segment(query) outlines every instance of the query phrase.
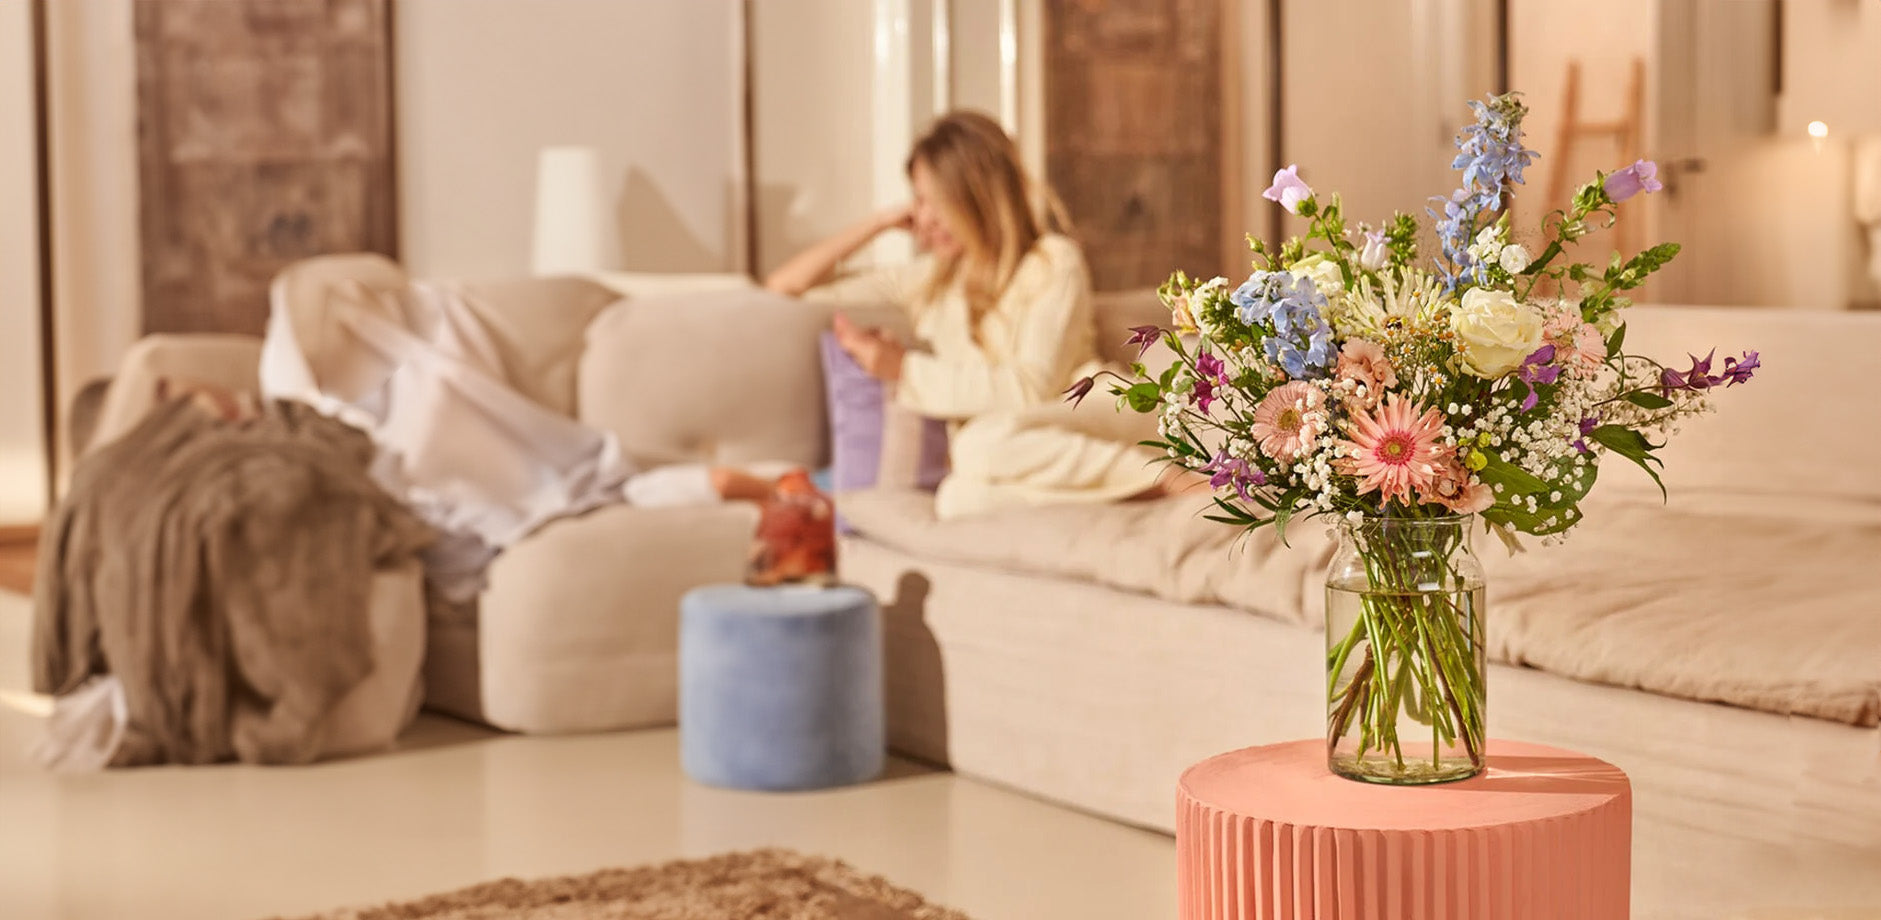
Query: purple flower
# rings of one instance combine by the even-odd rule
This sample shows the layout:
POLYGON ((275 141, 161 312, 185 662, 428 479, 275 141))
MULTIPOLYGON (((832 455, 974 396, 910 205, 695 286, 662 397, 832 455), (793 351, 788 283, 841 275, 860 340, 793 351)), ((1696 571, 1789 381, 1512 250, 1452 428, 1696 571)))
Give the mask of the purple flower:
POLYGON ((1139 345, 1139 359, 1162 338, 1163 331, 1160 327, 1152 325, 1145 325, 1130 328, 1131 336, 1126 340, 1125 345, 1139 345))
POLYGON ((1744 352, 1741 358, 1725 357, 1723 374, 1711 374, 1711 367, 1715 354, 1715 349, 1702 360, 1691 355, 1692 367, 1682 372, 1666 368, 1661 371, 1661 392, 1668 395, 1675 390, 1703 391, 1723 384, 1728 386, 1749 381, 1760 366, 1759 353, 1754 351, 1744 352))
POLYGON ((1218 386, 1224 386, 1229 383, 1225 371, 1225 365, 1217 356, 1205 352, 1198 355, 1195 362, 1195 369, 1197 377, 1192 396, 1193 402, 1203 414, 1207 414, 1215 398, 1215 391, 1218 386))
POLYGON ((1191 397, 1193 403, 1200 412, 1205 415, 1209 413, 1211 405, 1215 398, 1214 392, 1215 388, 1214 382, 1210 379, 1203 377, 1196 380, 1191 397))
POLYGON ((1261 194, 1263 198, 1278 203, 1289 212, 1297 215, 1303 202, 1312 197, 1312 189, 1297 175, 1297 164, 1293 164, 1274 173, 1273 184, 1261 194))
POLYGON ((1538 401, 1537 384, 1556 384, 1562 369, 1552 365, 1556 350, 1553 344, 1543 346, 1527 357, 1518 372, 1518 377, 1529 389, 1521 405, 1521 411, 1526 412, 1534 408, 1538 401))
POLYGON ((1746 351, 1741 360, 1727 357, 1724 362, 1725 370, 1723 376, 1729 380, 1728 386, 1746 382, 1752 378, 1754 371, 1760 368, 1759 352, 1754 351, 1746 351))
POLYGON ((1228 382, 1226 376, 1224 363, 1213 354, 1203 353, 1196 358, 1196 371, 1199 376, 1213 383, 1224 384, 1228 382))
POLYGON ((1604 190, 1609 199, 1616 203, 1624 201, 1643 191, 1648 193, 1657 192, 1663 188, 1663 183, 1656 179, 1657 166, 1655 162, 1642 159, 1627 167, 1608 175, 1604 183, 1604 190))
POLYGON ((1096 382, 1095 376, 1087 376, 1077 381, 1064 392, 1065 399, 1075 407, 1081 404, 1082 400, 1092 391, 1096 382))
POLYGON ((1218 454, 1210 463, 1201 468, 1201 472, 1211 473, 1210 484, 1216 491, 1230 486, 1243 501, 1254 501, 1250 488, 1266 485, 1266 478, 1260 470, 1251 466, 1247 461, 1229 456, 1224 452, 1218 454))
POLYGON ((1599 416, 1592 416, 1581 419, 1578 425, 1581 437, 1572 442, 1572 446, 1579 452, 1583 454, 1591 453, 1591 449, 1587 444, 1585 439, 1599 424, 1599 416))
POLYGON ((1703 359, 1699 359, 1694 355, 1688 355, 1692 361, 1692 367, 1676 376, 1683 382, 1678 388, 1693 390, 1705 390, 1723 382, 1724 377, 1711 375, 1710 371, 1715 352, 1715 348, 1703 359))

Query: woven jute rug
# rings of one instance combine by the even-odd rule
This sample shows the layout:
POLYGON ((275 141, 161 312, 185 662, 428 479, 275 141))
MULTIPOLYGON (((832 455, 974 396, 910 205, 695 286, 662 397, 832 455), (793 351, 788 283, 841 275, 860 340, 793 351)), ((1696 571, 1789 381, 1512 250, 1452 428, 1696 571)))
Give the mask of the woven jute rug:
POLYGON ((922 897, 834 860, 774 848, 630 869, 612 869, 586 875, 528 881, 507 879, 404 903, 323 913, 303 920, 760 920, 971 920, 961 913, 927 903, 922 897))

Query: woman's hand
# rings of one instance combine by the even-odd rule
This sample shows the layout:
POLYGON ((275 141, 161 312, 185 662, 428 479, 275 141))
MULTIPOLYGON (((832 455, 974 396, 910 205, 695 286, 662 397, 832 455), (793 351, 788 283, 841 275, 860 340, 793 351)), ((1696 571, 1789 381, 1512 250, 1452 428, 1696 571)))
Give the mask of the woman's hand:
POLYGON ((878 329, 865 329, 858 326, 844 314, 838 313, 834 316, 832 330, 839 344, 868 375, 884 382, 892 383, 899 380, 905 349, 892 337, 878 329))
POLYGON ((911 203, 905 203, 880 211, 875 216, 875 235, 892 230, 913 231, 915 206, 911 203))

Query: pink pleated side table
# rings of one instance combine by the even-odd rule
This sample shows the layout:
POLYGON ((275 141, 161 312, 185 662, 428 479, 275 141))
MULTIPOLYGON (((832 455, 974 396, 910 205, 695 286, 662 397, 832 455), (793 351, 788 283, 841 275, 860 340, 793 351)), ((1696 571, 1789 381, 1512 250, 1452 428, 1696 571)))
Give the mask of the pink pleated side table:
POLYGON ((1491 740, 1486 774, 1466 781, 1425 787, 1390 787, 1349 781, 1327 771, 1324 741, 1315 740, 1243 749, 1193 765, 1181 778, 1178 799, 1178 882, 1181 920, 1625 920, 1630 914, 1631 787, 1623 771, 1597 758, 1536 745, 1491 740))

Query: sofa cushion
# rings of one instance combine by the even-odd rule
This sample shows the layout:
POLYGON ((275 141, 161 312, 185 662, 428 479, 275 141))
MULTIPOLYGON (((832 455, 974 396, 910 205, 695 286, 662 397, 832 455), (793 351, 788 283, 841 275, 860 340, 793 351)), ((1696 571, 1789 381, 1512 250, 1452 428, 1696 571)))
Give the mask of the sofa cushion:
POLYGON ((1203 519, 1209 504, 1196 498, 1026 508, 941 522, 935 515, 932 494, 912 491, 874 490, 839 495, 838 508, 854 529, 871 539, 920 556, 1020 573, 1080 580, 1185 603, 1226 605, 1316 629, 1323 616, 1323 575, 1332 547, 1325 525, 1307 521, 1290 527, 1286 535, 1292 549, 1283 548, 1271 527, 1242 538, 1234 529, 1203 519))
MULTIPOLYGON (((1726 308, 1640 307, 1627 311, 1626 350, 1681 368, 1688 365, 1687 352, 1703 356, 1715 346, 1719 359, 1748 350, 1759 350, 1763 365, 1749 383, 1713 394, 1717 412, 1690 420, 1659 454, 1664 461, 1663 477, 1674 505, 1698 511, 1719 494, 1771 496, 1770 507, 1781 508, 1794 496, 1850 499, 1881 505, 1881 479, 1868 459, 1881 451, 1881 429, 1862 420, 1873 417, 1873 409, 1862 407, 1877 349, 1881 349, 1881 315, 1801 310, 1726 308)), ((1618 459, 1603 465, 1600 492, 1659 493, 1643 474, 1618 459)))
MULTIPOLYGON (((1579 679, 1764 710, 1871 726, 1881 723, 1881 593, 1866 570, 1881 553, 1881 520, 1857 515, 1760 517, 1746 511, 1718 515, 1623 500, 1598 503, 1566 544, 1510 556, 1496 541, 1479 539, 1477 550, 1489 574, 1488 650, 1492 658, 1579 679)), ((1191 604, 1222 604, 1317 630, 1323 621, 1323 577, 1333 543, 1323 522, 1301 521, 1288 529, 1289 549, 1267 528, 1241 539, 1235 529, 1200 518, 1198 501, 1182 500, 1042 508, 943 522, 934 519, 931 498, 921 493, 869 492, 842 496, 838 506, 866 538, 921 557, 1033 575, 1087 581, 1191 604)))
POLYGON ((816 338, 828 323, 829 309, 760 290, 703 292, 622 301, 604 312, 589 328, 577 386, 580 420, 615 433, 627 458, 646 466, 683 462, 734 463, 781 461, 817 469, 827 456, 823 382, 816 338))
POLYGON ((819 345, 827 391, 831 444, 832 484, 836 491, 854 491, 876 487, 934 489, 948 472, 948 436, 944 422, 915 415, 888 398, 887 388, 861 368, 840 346, 831 332, 821 335, 819 345))
POLYGON ((577 376, 587 328, 599 313, 622 298, 615 291, 596 283, 577 277, 546 277, 463 284, 466 303, 481 321, 496 349, 506 380, 520 393, 545 407, 568 417, 577 416, 577 376))

